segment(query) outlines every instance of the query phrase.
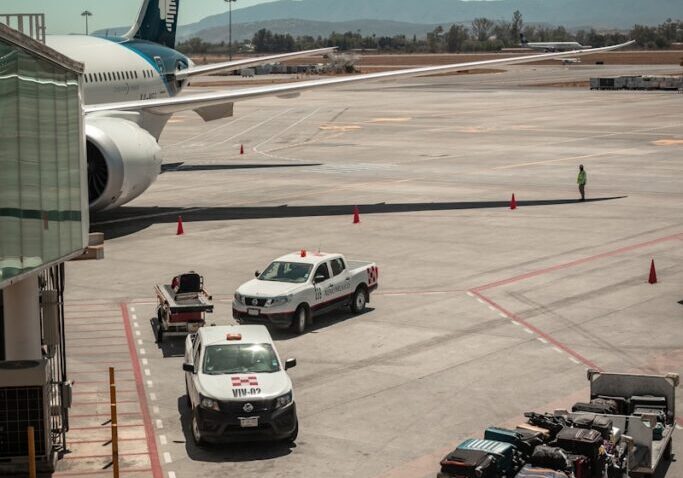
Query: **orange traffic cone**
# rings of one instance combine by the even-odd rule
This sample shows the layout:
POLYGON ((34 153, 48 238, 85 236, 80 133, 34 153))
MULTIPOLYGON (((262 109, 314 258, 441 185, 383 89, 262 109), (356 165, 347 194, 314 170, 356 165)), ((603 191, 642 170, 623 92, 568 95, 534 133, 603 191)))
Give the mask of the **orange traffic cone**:
POLYGON ((245 146, 241 145, 240 150, 240 155, 243 155, 244 153, 244 147, 245 146))
POLYGON ((175 235, 183 235, 184 233, 182 218, 182 216, 178 216, 177 229, 177 234, 175 235))
POLYGON ((300 255, 302 258, 307 256, 307 252, 306 249, 301 249, 300 254, 300 255))
POLYGON ((652 258, 651 264, 648 282, 650 283, 648 284, 656 284, 657 282, 657 278, 654 260, 652 258))
POLYGON ((359 224, 360 222, 359 209, 356 205, 354 208, 353 217, 353 224, 359 224))
POLYGON ((515 210, 517 208, 517 204, 514 193, 513 192, 510 204, 510 208, 511 210, 515 210))

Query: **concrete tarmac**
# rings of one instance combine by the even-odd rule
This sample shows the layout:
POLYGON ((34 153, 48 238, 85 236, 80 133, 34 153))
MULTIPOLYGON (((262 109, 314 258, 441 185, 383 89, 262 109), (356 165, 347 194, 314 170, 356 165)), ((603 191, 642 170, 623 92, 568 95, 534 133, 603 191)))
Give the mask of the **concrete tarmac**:
MULTIPOLYGON (((587 398, 586 368, 653 373, 683 372, 683 119, 683 94, 648 92, 595 92, 584 89, 531 87, 528 83, 586 79, 594 68, 563 67, 514 68, 504 74, 426 78, 308 93, 296 100, 263 99, 236 104, 234 118, 204 124, 194 113, 177 114, 162 134, 166 170, 148 191, 124 208, 94 217, 92 229, 106 232, 106 260, 68 264, 67 307, 81 322, 93 319, 90 331, 75 328, 106 362, 108 335, 121 338, 120 359, 132 402, 142 403, 131 417, 131 467, 151 476, 339 477, 386 478, 435 476, 440 457, 466 437, 480 437, 488 425, 517 423, 525 410, 550 411, 587 398), (230 324, 233 290, 279 255, 302 248, 338 252, 379 263, 381 284, 366 313, 358 317, 343 311, 321 319, 302 337, 274 330, 280 355, 299 359, 292 373, 301 431, 295 447, 280 444, 236 445, 199 449, 192 444, 182 366, 183 339, 170 339, 160 347, 154 343, 154 285, 188 269, 202 273, 217 305, 210 322, 230 324), (576 179, 579 163, 586 167, 588 201, 579 203, 576 179), (654 257, 660 283, 647 284, 649 264, 654 257), (109 334, 97 334, 99 316, 109 317, 109 334), (183 217, 185 235, 175 236, 178 215, 183 217), (358 205, 362 223, 352 225, 352 211, 358 205), (514 192, 518 209, 507 207, 514 192)), ((683 466, 675 460, 657 476, 683 476, 683 466)), ((70 357, 72 366, 84 368, 88 357, 70 357)), ((106 399, 106 383, 93 391, 106 399)))

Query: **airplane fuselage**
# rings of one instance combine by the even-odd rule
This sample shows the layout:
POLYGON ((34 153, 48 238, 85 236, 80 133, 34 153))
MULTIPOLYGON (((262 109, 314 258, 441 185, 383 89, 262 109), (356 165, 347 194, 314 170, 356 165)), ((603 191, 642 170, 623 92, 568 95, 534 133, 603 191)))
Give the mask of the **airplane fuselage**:
POLYGON ((192 65, 191 60, 176 50, 154 43, 142 40, 130 40, 123 38, 70 35, 55 35, 46 37, 47 44, 61 53, 84 64, 83 93, 84 105, 163 98, 176 96, 183 88, 185 81, 175 81, 175 71, 187 68, 192 65))
POLYGON ((530 42, 528 43, 523 43, 522 46, 536 50, 551 52, 570 51, 575 50, 590 49, 592 46, 584 46, 577 42, 530 42))

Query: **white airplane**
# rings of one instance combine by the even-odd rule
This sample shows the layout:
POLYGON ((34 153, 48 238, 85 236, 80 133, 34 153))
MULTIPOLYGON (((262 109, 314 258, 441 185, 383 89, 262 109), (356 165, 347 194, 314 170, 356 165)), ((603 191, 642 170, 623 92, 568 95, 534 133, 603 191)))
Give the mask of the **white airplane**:
MULTIPOLYGON (((206 122, 232 116, 234 102, 264 96, 295 97, 305 90, 367 81, 389 79, 500 65, 526 63, 540 60, 581 55, 585 52, 552 53, 368 74, 246 88, 199 94, 179 95, 192 76, 223 70, 233 70, 252 65, 267 63, 297 56, 326 53, 332 49, 323 49, 200 66, 196 66, 189 58, 174 49, 179 0, 144 0, 137 21, 125 36, 114 38, 83 36, 47 36, 48 45, 85 65, 83 88, 90 210, 97 211, 111 209, 130 202, 149 188, 161 171, 161 151, 158 140, 166 124, 173 114, 181 111, 195 110, 206 122)), ((634 43, 628 43, 595 49, 589 52, 613 50, 634 43)))
MULTIPOLYGON (((521 47, 548 52, 560 52, 574 50, 586 50, 593 48, 590 46, 582 45, 577 42, 528 42, 524 34, 520 32, 521 47)), ((599 49, 594 49, 595 51, 599 49)))

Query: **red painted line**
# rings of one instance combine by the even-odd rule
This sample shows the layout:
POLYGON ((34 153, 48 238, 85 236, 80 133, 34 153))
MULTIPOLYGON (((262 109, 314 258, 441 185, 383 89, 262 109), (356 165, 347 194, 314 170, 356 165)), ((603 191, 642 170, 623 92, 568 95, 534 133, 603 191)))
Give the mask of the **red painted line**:
MULTIPOLYGON (((97 474, 101 474, 112 475, 112 471, 108 469, 104 470, 93 471, 71 472, 56 472, 51 476, 62 476, 66 477, 71 476, 79 476, 97 474)), ((154 470, 147 468, 132 468, 126 469, 124 468, 119 470, 121 474, 132 473, 147 473, 154 470)))
POLYGON ((588 367, 601 371, 603 370, 597 365, 577 352, 568 347, 540 329, 531 324, 515 314, 505 309, 495 302, 479 293, 474 290, 469 291, 480 299, 504 314, 509 318, 519 323, 550 343, 576 359, 588 367))
MULTIPOLYGON (((109 344, 95 344, 89 343, 91 344, 85 343, 87 344, 70 344, 70 349, 90 349, 97 348, 98 350, 104 348, 113 348, 111 347, 123 348, 127 347, 127 343, 109 344)), ((101 355, 116 354, 120 352, 112 351, 106 351, 99 354, 101 355)), ((124 353, 123 351, 119 353, 124 353)))
MULTIPOLYGON (((75 354, 69 354, 70 357, 100 357, 102 356, 101 352, 100 354, 88 354, 79 353, 75 354)), ((107 355, 119 355, 128 354, 128 352, 107 352, 107 355)), ((112 363, 112 361, 102 361, 98 363, 112 363)), ((95 362, 89 362, 92 363, 97 363, 95 362)))
POLYGON ((126 335, 128 341, 130 356, 136 381, 136 386, 142 414, 152 470, 154 478, 162 478, 163 475, 159 458, 152 421, 149 412, 148 405, 143 383, 142 371, 138 357, 132 330, 129 319, 127 305, 123 302, 120 307, 126 335))
MULTIPOLYGON (((98 425, 100 426, 78 427, 70 427, 69 429, 70 431, 77 430, 98 430, 100 429, 107 430, 111 429, 109 425, 98 425)), ((141 423, 137 424, 118 424, 118 428, 126 428, 143 427, 145 423, 141 423)), ((122 403, 121 401, 117 403, 122 403)))
MULTIPOLYGON (((88 455, 78 456, 66 455, 62 458, 68 460, 91 459, 96 458, 106 458, 111 459, 112 454, 104 454, 102 455, 88 455)), ((148 452, 136 452, 134 453, 120 453, 118 457, 129 456, 133 456, 148 455, 148 452)), ((72 443, 74 442, 69 442, 72 443)))
POLYGON ((683 417, 678 417, 677 416, 676 421, 678 425, 683 427, 683 417))
MULTIPOLYGON (((74 401, 73 404, 74 406, 79 405, 77 406, 102 405, 109 405, 109 400, 105 400, 107 401, 74 401)), ((117 400, 117 404, 139 403, 139 401, 137 400, 117 400)))
MULTIPOLYGON (((108 380, 85 381, 84 381, 80 380, 76 383, 79 385, 88 384, 109 384, 108 380)), ((134 379, 124 379, 116 378, 116 383, 123 382, 134 382, 134 379)))
POLYGON ((471 292, 481 291, 517 282, 548 273, 572 267, 608 257, 611 257, 635 250, 670 241, 683 239, 683 234, 679 233, 674 235, 669 236, 628 246, 587 257, 530 272, 480 286, 471 290, 471 292))

